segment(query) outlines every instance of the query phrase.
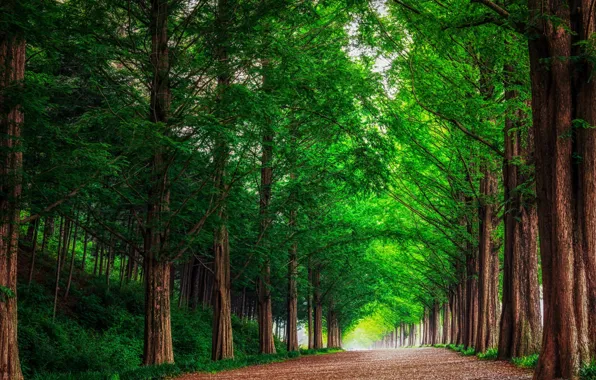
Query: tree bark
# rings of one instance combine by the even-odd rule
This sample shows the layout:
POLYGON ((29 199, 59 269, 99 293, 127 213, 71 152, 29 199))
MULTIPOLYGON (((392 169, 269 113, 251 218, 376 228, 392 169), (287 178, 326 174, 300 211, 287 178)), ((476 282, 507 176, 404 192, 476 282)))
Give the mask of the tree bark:
POLYGON ((592 78, 593 66, 580 54, 582 47, 576 43, 594 34, 596 19, 592 1, 528 0, 532 27, 537 30, 536 36, 529 41, 533 120, 536 144, 536 175, 540 245, 544 298, 544 328, 541 352, 534 379, 577 378, 580 366, 589 359, 588 347, 596 338, 586 336, 585 323, 589 301, 586 293, 595 294, 588 282, 593 283, 593 276, 585 276, 585 268, 592 268, 596 234, 594 230, 596 215, 594 208, 595 197, 594 134, 593 129, 581 124, 576 132, 571 128, 579 123, 595 126, 596 97, 595 84, 592 78))
MULTIPOLYGON (((20 139, 24 116, 20 105, 15 105, 7 96, 10 90, 19 88, 22 84, 25 72, 25 61, 26 43, 17 29, 9 32, 0 32, 0 193, 0 378, 5 379, 22 379, 17 340, 17 267, 18 245, 20 225, 20 201, 22 189, 22 153, 20 149, 20 139)), ((14 2, 10 1, 6 4, 7 11, 11 11, 14 2)))
POLYGON ((68 280, 67 281, 67 285, 64 297, 65 299, 68 298, 69 293, 72 281, 72 276, 74 268, 75 257, 76 251, 76 243, 78 228, 78 226, 75 221, 74 231, 73 242, 71 253, 71 260, 70 264, 68 280))
MULTIPOLYGON (((270 269, 270 262, 269 257, 266 257, 262 264, 258 287, 259 305, 259 331, 260 353, 268 354, 275 353, 275 348, 272 329, 273 328, 271 294, 270 269)), ((263 134, 262 147, 261 170, 260 205, 260 229, 259 240, 264 241, 263 245, 268 246, 265 236, 271 222, 270 209, 269 211, 272 189, 272 178, 273 138, 273 132, 271 126, 267 125, 263 134)), ((268 249, 265 249, 265 254, 269 255, 268 249)))
MULTIPOLYGON (((523 195, 518 187, 530 180, 515 163, 519 158, 525 165, 534 162, 534 152, 533 127, 525 134, 519 131, 519 122, 510 117, 506 120, 505 135, 505 160, 503 169, 505 202, 507 211, 504 216, 505 232, 502 309, 500 326, 498 358, 502 360, 532 355, 539 352, 542 329, 540 311, 540 293, 538 280, 537 223, 537 211, 534 199, 523 195)), ((516 91, 506 91, 506 98, 510 100, 517 97, 516 91)), ((515 115, 518 120, 523 116, 519 111, 515 115)), ((507 66, 507 72, 513 69, 507 66)))
POLYGON ((146 283, 145 298, 145 329, 144 352, 143 364, 148 365, 153 365, 159 363, 172 363, 174 360, 171 332, 170 305, 170 278, 171 272, 169 263, 155 260, 151 258, 145 259, 145 279, 146 283))
POLYGON ((215 241, 214 252, 215 254, 213 294, 213 324, 212 347, 212 360, 232 359, 234 355, 231 316, 231 287, 230 272, 229 243, 228 232, 224 223, 215 232, 215 241))
POLYGON ((328 309, 327 320, 327 348, 341 348, 340 335, 341 334, 333 300, 330 300, 328 309))
MULTIPOLYGON (((145 311, 144 352, 143 365, 155 365, 174 362, 171 330, 170 309, 171 264, 166 254, 168 243, 169 231, 165 230, 164 216, 168 212, 170 199, 168 181, 168 162, 163 148, 157 147, 151 161, 151 179, 149 187, 144 239, 144 247, 145 311)), ((169 0, 151 0, 149 31, 151 36, 151 53, 150 57, 152 73, 149 120, 158 128, 166 128, 169 118, 171 95, 169 76, 170 69, 168 35, 169 0)))
POLYGON ((320 267, 317 266, 313 271, 313 287, 314 293, 313 298, 314 308, 313 349, 323 349, 322 319, 322 302, 320 284, 320 267))
POLYGON ((480 227, 478 265, 479 270, 478 283, 478 321, 475 345, 476 351, 482 353, 495 346, 497 341, 496 320, 496 306, 495 302, 498 296, 498 282, 495 287, 494 280, 495 264, 498 265, 498 257, 495 263, 493 239, 492 237, 494 214, 494 200, 497 190, 497 182, 493 171, 485 165, 483 169, 484 178, 480 182, 481 204, 479 208, 479 217, 480 227))
POLYGON ((37 246, 39 227, 39 219, 38 219, 34 222, 35 224, 33 236, 31 258, 31 262, 29 271, 28 282, 28 286, 30 286, 32 281, 34 271, 37 252, 37 246))
MULTIPOLYGON (((299 347, 298 342, 298 330, 297 326, 298 316, 298 307, 297 286, 296 282, 297 278, 297 243, 294 242, 289 250, 288 279, 288 294, 287 317, 286 325, 287 329, 286 342, 288 351, 298 351, 299 347)), ((291 220, 291 224, 295 225, 295 211, 292 211, 291 220)))

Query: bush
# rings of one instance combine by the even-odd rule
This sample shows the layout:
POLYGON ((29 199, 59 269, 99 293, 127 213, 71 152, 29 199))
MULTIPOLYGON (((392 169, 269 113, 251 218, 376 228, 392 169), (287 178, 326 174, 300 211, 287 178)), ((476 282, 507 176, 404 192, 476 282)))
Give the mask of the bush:
POLYGON ((539 356, 538 354, 529 355, 529 356, 513 358, 512 363, 517 366, 523 368, 535 368, 537 364, 539 356))
POLYGON ((467 356, 474 356, 476 353, 474 348, 473 347, 469 347, 471 348, 466 349, 462 351, 461 350, 462 355, 467 356))
POLYGON ((583 380, 596 380, 596 360, 594 360, 588 365, 583 367, 580 371, 580 379, 583 380))
POLYGON ((497 348, 491 348, 486 351, 487 352, 482 353, 478 353, 477 356, 480 360, 497 360, 498 350, 497 348))

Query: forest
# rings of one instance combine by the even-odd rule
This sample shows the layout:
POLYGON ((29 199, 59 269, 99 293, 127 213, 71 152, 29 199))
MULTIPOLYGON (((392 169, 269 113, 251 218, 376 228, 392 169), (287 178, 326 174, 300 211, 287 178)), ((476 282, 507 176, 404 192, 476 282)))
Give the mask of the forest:
POLYGON ((464 355, 532 368, 527 376, 534 379, 596 379, 596 29, 596 0, 0 0, 0 379, 148 379, 225 370, 317 355, 332 357, 341 351, 435 346, 430 353, 450 348, 464 355))

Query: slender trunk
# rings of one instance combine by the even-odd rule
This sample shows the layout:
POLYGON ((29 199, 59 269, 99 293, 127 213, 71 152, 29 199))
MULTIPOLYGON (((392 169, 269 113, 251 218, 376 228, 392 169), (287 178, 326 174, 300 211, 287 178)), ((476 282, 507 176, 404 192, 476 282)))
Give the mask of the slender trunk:
POLYGON ((497 190, 497 185, 496 178, 493 171, 485 165, 483 169, 484 178, 480 182, 481 204, 479 208, 479 217, 480 227, 478 265, 479 270, 478 283, 478 323, 475 343, 474 345, 477 352, 485 352, 489 348, 493 348, 496 342, 495 319, 496 312, 494 300, 497 296, 497 289, 494 285, 494 267, 495 263, 493 251, 493 240, 492 240, 494 212, 494 200, 497 190))
POLYGON ((313 290, 312 281, 313 279, 310 258, 308 260, 308 279, 307 284, 308 282, 307 297, 307 312, 308 334, 308 349, 314 349, 314 336, 313 313, 313 307, 312 303, 313 297, 313 290))
MULTIPOLYGON (((286 325, 287 327, 287 332, 286 339, 288 351, 298 351, 299 347, 298 342, 298 327, 297 329, 298 311, 297 278, 298 261, 297 263, 297 243, 293 242, 289 250, 288 277, 288 294, 287 317, 286 325)), ((295 229, 296 219, 296 211, 292 210, 290 213, 290 219, 289 224, 291 232, 295 229)), ((293 179, 295 177, 293 173, 289 176, 293 179)))
POLYGON ((58 244, 58 248, 56 260, 57 260, 56 269, 55 281, 54 298, 52 319, 54 322, 56 314, 59 290, 59 285, 61 269, 61 261, 62 257, 61 253, 61 246, 66 238, 66 232, 65 219, 61 218, 58 244))
POLYGON ((30 286, 32 281, 35 265, 36 256, 37 252, 37 245, 39 226, 39 220, 38 218, 35 222, 34 232, 33 234, 31 263, 30 266, 28 280, 28 286, 30 286))
MULTIPOLYGON (((88 245, 88 239, 89 235, 87 229, 85 229, 84 241, 83 248, 83 255, 81 264, 81 268, 84 272, 85 268, 86 260, 88 245)), ((90 217, 88 214, 87 220, 87 224, 86 222, 87 228, 89 224, 89 219, 90 217)))
POLYGON ((114 250, 113 246, 114 242, 113 239, 113 235, 111 235, 111 236, 107 252, 106 265, 105 278, 108 290, 110 286, 110 280, 112 265, 112 263, 114 259, 114 250))
POLYGON ((78 223, 77 225, 75 221, 74 231, 73 242, 71 253, 71 259, 69 271, 69 275, 67 283, 67 285, 64 297, 65 299, 69 297, 68 296, 70 290, 72 279, 72 277, 74 266, 76 250, 76 243, 78 228, 78 223))
POLYGON ((322 319, 322 302, 320 284, 320 266, 317 266, 313 271, 313 282, 314 294, 313 298, 314 308, 314 317, 313 348, 316 349, 323 349, 322 319))

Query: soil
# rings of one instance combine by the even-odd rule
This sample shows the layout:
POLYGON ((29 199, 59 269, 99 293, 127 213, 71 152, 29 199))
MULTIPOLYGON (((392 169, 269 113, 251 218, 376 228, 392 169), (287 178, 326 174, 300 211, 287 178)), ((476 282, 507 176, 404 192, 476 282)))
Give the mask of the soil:
POLYGON ((247 379, 264 380, 308 380, 331 379, 420 380, 424 379, 459 380, 486 379, 513 380, 532 379, 532 371, 518 368, 509 363, 500 361, 484 361, 473 357, 465 357, 460 354, 446 349, 430 348, 354 351, 323 355, 308 356, 279 363, 255 366, 212 374, 189 374, 182 376, 177 380, 243 380, 247 379))

